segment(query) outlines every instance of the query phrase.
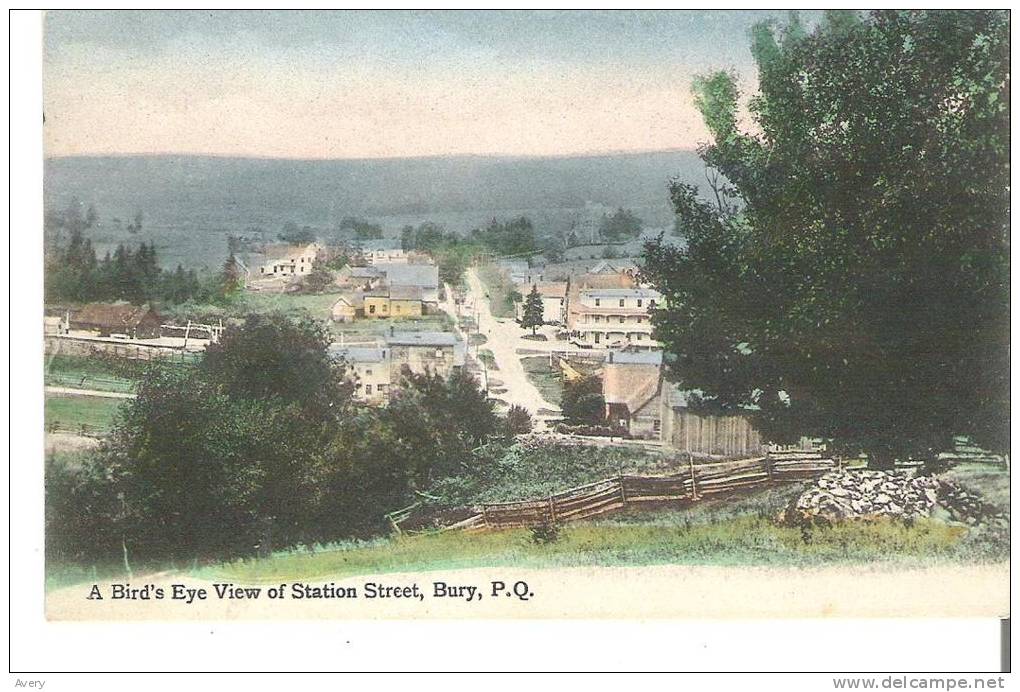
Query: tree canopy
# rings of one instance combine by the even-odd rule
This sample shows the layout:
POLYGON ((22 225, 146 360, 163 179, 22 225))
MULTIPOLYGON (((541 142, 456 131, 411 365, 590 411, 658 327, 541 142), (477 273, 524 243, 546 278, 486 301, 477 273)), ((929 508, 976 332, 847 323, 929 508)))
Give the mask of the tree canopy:
POLYGON ((876 466, 907 455, 925 456, 947 447, 953 434, 968 434, 999 450, 1008 444, 1009 384, 1009 18, 1005 11, 878 11, 865 16, 833 11, 809 34, 794 16, 787 26, 758 25, 751 36, 760 89, 750 100, 751 127, 741 129, 740 95, 733 75, 720 71, 695 82, 696 101, 714 140, 700 149, 714 185, 706 198, 690 185, 673 182, 670 191, 687 248, 648 245, 646 275, 666 297, 666 306, 653 316, 657 336, 671 355, 670 377, 702 394, 700 406, 753 413, 765 434, 778 441, 804 434, 832 438, 843 447, 867 450, 876 466))

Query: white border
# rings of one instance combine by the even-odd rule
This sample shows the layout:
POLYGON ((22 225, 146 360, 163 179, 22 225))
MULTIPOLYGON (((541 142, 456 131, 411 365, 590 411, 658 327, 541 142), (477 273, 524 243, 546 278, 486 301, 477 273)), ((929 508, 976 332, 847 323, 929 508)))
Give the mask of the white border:
MULTIPOLYGON (((50 624, 43 619, 42 510, 42 350, 38 332, 42 299, 41 276, 41 16, 29 10, 11 15, 10 54, 16 56, 11 81, 11 211, 9 271, 11 310, 6 328, 16 323, 9 383, 18 403, 8 429, 18 430, 10 454, 14 531, 11 541, 11 668, 18 670, 382 670, 836 670, 858 668, 874 670, 998 670, 998 622, 981 621, 944 621, 622 622, 401 622, 138 624, 50 624)), ((48 679, 66 689, 178 688, 183 684, 204 688, 232 683, 222 678, 180 678, 173 676, 70 676, 21 674, 10 679, 48 679)), ((830 675, 785 678, 782 689, 831 689, 830 675)), ((305 681, 263 676, 240 683, 257 686, 303 685, 305 681)), ((739 676, 728 684, 772 687, 772 682, 739 676)), ((585 687, 618 686, 613 678, 585 680, 585 687)), ((420 678, 401 677, 394 684, 420 686, 420 678)), ((694 689, 723 680, 701 677, 694 689)), ((351 683, 373 685, 383 681, 371 678, 351 683)))

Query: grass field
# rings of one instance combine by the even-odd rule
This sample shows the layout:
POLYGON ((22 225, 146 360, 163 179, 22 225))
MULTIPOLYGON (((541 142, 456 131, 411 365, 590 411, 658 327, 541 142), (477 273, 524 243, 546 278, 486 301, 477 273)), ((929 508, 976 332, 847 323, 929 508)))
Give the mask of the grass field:
POLYGON ((108 430, 120 406, 125 400, 109 398, 76 396, 53 396, 47 395, 45 401, 45 419, 47 428, 54 426, 62 428, 77 429, 84 425, 94 429, 108 430))
POLYGON ((477 272, 479 278, 484 285, 490 301, 490 309, 495 318, 514 318, 514 305, 508 301, 508 296, 513 289, 513 285, 508 276, 492 264, 479 266, 477 272))
POLYGON ((99 358, 58 355, 47 359, 46 364, 44 381, 46 385, 116 392, 132 392, 135 385, 135 378, 125 375, 125 367, 117 367, 109 362, 99 358))
POLYGON ((549 364, 548 356, 522 358, 521 362, 529 379, 539 390, 545 400, 558 406, 562 403, 563 388, 560 372, 549 364))

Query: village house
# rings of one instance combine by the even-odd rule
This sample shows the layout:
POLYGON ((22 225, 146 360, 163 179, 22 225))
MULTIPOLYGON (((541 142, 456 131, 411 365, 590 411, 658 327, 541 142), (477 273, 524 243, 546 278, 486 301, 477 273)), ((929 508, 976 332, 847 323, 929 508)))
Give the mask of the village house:
POLYGON ((364 294, 359 292, 351 292, 340 295, 331 308, 331 319, 336 322, 349 322, 353 321, 360 315, 364 315, 364 294))
POLYGON ((373 266, 385 274, 385 283, 391 290, 397 287, 417 287, 421 292, 421 301, 426 304, 438 305, 438 294, 439 280, 438 267, 432 264, 402 264, 380 263, 373 266))
POLYGON ((385 341, 391 355, 391 365, 395 381, 404 366, 416 373, 432 372, 444 377, 448 376, 457 368, 463 367, 465 362, 466 347, 463 341, 456 334, 449 332, 413 331, 396 331, 392 328, 385 341))
POLYGON ((383 347, 345 346, 334 344, 329 347, 329 355, 336 360, 342 360, 348 369, 347 376, 355 384, 354 397, 373 405, 382 405, 388 402, 391 385, 391 367, 389 350, 383 347))
POLYGON ((89 332, 102 337, 115 336, 128 339, 151 339, 160 337, 162 317, 147 304, 139 306, 126 303, 90 303, 70 315, 69 331, 89 332))
POLYGON ((313 265, 322 248, 316 242, 306 245, 274 245, 265 247, 262 253, 267 260, 259 267, 259 278, 298 276, 311 273, 313 265))
POLYGON ((385 277, 384 273, 375 267, 365 267, 348 265, 344 267, 339 271, 335 280, 335 284, 343 288, 350 288, 365 291, 373 289, 380 285, 384 281, 385 277))
POLYGON ((524 284, 518 289, 522 296, 522 300, 516 304, 516 319, 520 320, 523 315, 525 303, 534 286, 541 297, 543 309, 543 321, 548 324, 563 324, 565 317, 565 308, 568 283, 564 282, 546 282, 534 284, 524 284))
POLYGON ((659 439, 662 421, 661 398, 663 384, 661 351, 609 351, 603 367, 603 393, 606 419, 613 425, 627 430, 631 436, 644 439, 659 439))
POLYGON ((649 312, 662 300, 661 295, 653 289, 636 286, 631 288, 583 288, 578 290, 576 302, 571 303, 568 326, 573 342, 581 345, 618 348, 628 346, 644 349, 658 349, 660 344, 652 339, 652 326, 649 312))
POLYGON ((544 277, 542 268, 529 266, 528 260, 500 260, 495 264, 504 272, 505 272, 514 285, 527 284, 544 281, 544 277))

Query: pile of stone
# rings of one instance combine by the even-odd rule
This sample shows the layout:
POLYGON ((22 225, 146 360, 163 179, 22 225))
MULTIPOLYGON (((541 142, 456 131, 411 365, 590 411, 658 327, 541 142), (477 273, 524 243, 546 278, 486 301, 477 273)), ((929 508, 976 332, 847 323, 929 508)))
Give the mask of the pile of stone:
POLYGON ((887 472, 861 469, 830 472, 824 475, 792 502, 779 518, 782 523, 792 525, 817 524, 830 524, 848 520, 890 517, 909 521, 924 517, 938 516, 971 525, 984 522, 993 523, 1008 522, 1008 518, 980 497, 949 481, 904 471, 887 472))

